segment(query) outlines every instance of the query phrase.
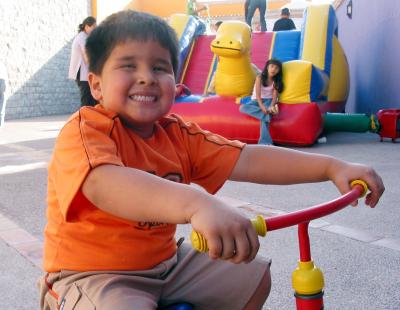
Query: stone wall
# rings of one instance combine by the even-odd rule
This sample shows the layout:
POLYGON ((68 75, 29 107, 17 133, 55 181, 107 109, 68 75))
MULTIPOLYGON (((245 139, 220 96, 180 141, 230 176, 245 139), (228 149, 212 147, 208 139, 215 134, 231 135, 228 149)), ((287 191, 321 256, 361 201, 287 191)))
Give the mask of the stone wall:
POLYGON ((74 111, 80 106, 78 89, 74 81, 67 79, 71 44, 74 37, 77 33, 77 28, 84 18, 91 14, 91 0, 20 0, 16 1, 0 0, 0 18, 1 22, 0 33, 0 63, 4 64, 8 77, 6 84, 8 95, 6 108, 5 119, 13 119, 49 115, 70 113, 74 111))

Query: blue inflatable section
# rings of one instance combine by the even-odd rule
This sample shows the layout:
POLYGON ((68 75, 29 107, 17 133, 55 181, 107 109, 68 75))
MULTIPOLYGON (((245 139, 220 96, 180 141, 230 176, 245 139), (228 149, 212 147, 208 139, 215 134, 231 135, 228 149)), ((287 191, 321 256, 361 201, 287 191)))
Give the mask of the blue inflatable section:
POLYGON ((333 51, 333 39, 332 39, 335 34, 337 36, 338 23, 335 12, 332 6, 330 6, 329 11, 329 13, 327 35, 328 40, 327 41, 327 45, 325 61, 325 70, 324 70, 327 75, 330 76, 332 59, 333 51))
POLYGON ((327 83, 328 77, 324 78, 325 73, 324 72, 313 65, 312 68, 311 78, 310 99, 313 102, 324 100, 326 100, 326 96, 323 96, 323 91, 325 90, 327 83))
POLYGON ((175 77, 179 77, 181 74, 183 64, 184 64, 190 50, 191 45, 195 38, 199 35, 204 33, 205 29, 205 25, 202 21, 192 16, 188 16, 188 21, 180 39, 179 42, 180 51, 179 56, 179 63, 178 72, 175 77))
POLYGON ((301 31, 280 31, 275 33, 274 44, 273 50, 272 57, 278 59, 283 62, 294 60, 298 60, 298 53, 300 45, 300 41, 301 31))
POLYGON ((201 101, 203 97, 199 95, 188 95, 186 96, 182 96, 175 98, 175 103, 186 103, 184 102, 191 103, 197 103, 201 101))

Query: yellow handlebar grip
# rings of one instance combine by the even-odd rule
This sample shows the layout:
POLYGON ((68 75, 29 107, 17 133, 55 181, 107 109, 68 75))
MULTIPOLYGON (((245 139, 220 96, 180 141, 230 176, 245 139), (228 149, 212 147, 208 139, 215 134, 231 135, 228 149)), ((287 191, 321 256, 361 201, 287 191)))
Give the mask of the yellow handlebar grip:
POLYGON ((363 197, 367 194, 368 190, 368 186, 367 183, 361 180, 354 180, 350 183, 351 187, 354 187, 356 185, 361 185, 363 188, 363 194, 362 192, 361 197, 363 197))
MULTIPOLYGON (((207 241, 204 237, 204 236, 199 233, 195 231, 192 231, 190 240, 191 238, 192 247, 196 250, 200 252, 206 252, 210 249, 208 249, 207 241)), ((251 220, 252 225, 255 229, 258 235, 263 237, 266 235, 267 229, 266 224, 264 218, 260 215, 259 214, 256 218, 252 219, 251 220)))
POLYGON ((257 215, 256 218, 252 219, 251 220, 252 225, 255 229, 258 235, 263 237, 266 235, 267 229, 266 223, 264 218, 260 215, 257 215))
POLYGON ((199 252, 207 252, 208 250, 207 242, 203 235, 193 230, 191 234, 191 239, 192 247, 199 252))

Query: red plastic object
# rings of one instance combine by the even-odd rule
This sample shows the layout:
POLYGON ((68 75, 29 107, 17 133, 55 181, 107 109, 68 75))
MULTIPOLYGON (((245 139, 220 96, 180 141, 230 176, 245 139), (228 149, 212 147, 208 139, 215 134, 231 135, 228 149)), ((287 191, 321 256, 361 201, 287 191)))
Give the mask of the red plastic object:
POLYGON ((344 208, 360 197, 364 191, 361 185, 355 185, 350 192, 338 198, 328 202, 305 209, 297 211, 282 215, 275 216, 270 218, 266 218, 265 220, 268 232, 274 230, 284 228, 302 223, 308 222, 315 219, 328 215, 337 211, 344 208))
POLYGON ((298 237, 299 241, 300 259, 301 262, 307 262, 311 261, 311 257, 310 242, 308 232, 308 228, 309 222, 305 222, 307 223, 300 223, 298 226, 298 237))
POLYGON ((303 296, 295 294, 296 300, 296 304, 297 310, 320 310, 324 309, 323 300, 323 292, 320 293, 314 296, 303 296))
POLYGON ((400 137, 400 109, 384 109, 378 111, 377 116, 379 122, 381 127, 379 134, 382 142, 384 137, 385 138, 391 138, 393 143, 397 140, 396 139, 400 137))

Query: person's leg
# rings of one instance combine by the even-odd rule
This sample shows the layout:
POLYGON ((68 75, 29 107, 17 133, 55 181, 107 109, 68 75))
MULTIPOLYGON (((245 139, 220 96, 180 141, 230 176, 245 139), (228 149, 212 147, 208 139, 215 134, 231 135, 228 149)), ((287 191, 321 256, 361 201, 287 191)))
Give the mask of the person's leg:
POLYGON ((186 302, 192 304, 196 310, 221 309, 239 310, 246 309, 260 309, 268 296, 271 284, 270 271, 270 260, 259 256, 251 262, 247 264, 235 264, 221 260, 211 260, 206 253, 200 253, 193 250, 189 244, 185 243, 179 247, 178 263, 165 280, 165 284, 163 288, 160 303, 161 307, 178 302, 186 302))
POLYGON ((270 135, 269 128, 269 120, 260 120, 260 137, 258 143, 261 144, 272 144, 272 139, 270 135))
POLYGON ((158 307, 157 303, 161 289, 161 281, 150 277, 135 275, 134 272, 125 272, 118 273, 114 271, 96 272, 68 272, 53 273, 49 275, 47 284, 43 277, 40 281, 41 304, 40 309, 45 310, 67 309, 84 310, 88 310, 95 309, 99 310, 122 309, 135 309, 154 310, 158 307))
POLYGON ((248 10, 250 0, 246 0, 244 6, 244 18, 245 22, 247 22, 248 10))
POLYGON ((252 101, 246 104, 244 104, 240 105, 239 111, 243 113, 251 116, 260 120, 262 120, 265 118, 265 114, 263 112, 260 108, 256 100, 252 100, 252 101))
MULTIPOLYGON (((260 122, 260 137, 258 143, 261 144, 272 144, 272 139, 270 135, 269 129, 270 115, 263 114, 263 117, 260 122)), ((263 99, 263 103, 266 109, 268 110, 270 106, 272 100, 270 99, 263 99)))
POLYGON ((264 0, 259 0, 258 2, 258 6, 260 18, 261 31, 263 32, 267 31, 266 20, 265 16, 266 12, 266 1, 264 0))
POLYGON ((271 288, 271 276, 269 271, 267 272, 266 272, 261 280, 259 285, 256 290, 254 294, 246 305, 244 309, 261 309, 266 300, 269 295, 271 288))
POLYGON ((257 7, 257 5, 256 1, 252 0, 251 0, 248 7, 248 10, 246 18, 246 22, 252 29, 252 19, 254 15, 255 11, 257 7))

